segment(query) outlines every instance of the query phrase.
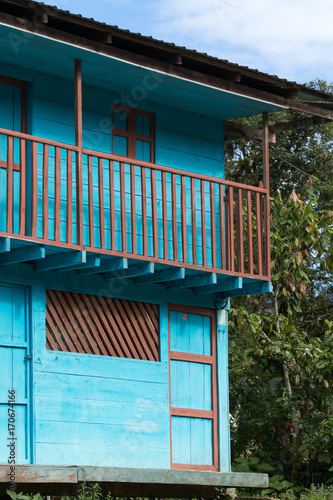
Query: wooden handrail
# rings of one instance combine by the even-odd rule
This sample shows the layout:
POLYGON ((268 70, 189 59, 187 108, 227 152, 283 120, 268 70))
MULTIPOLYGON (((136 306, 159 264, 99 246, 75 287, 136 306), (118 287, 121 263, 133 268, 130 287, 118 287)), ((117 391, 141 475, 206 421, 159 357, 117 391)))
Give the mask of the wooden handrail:
POLYGON ((78 147, 64 143, 63 143, 56 141, 33 136, 29 134, 18 132, 13 131, 1 128, 0 129, 0 135, 5 135, 16 138, 23 139, 30 141, 48 145, 51 146, 58 147, 69 150, 74 151, 78 151, 78 147))

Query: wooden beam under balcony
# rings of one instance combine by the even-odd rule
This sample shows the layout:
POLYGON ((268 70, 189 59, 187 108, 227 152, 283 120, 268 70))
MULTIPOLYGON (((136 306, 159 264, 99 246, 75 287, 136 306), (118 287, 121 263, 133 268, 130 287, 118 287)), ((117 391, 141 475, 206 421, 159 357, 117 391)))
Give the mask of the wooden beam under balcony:
POLYGON ((86 275, 99 273, 103 273, 113 271, 120 271, 124 270, 128 268, 128 262, 127 258, 117 257, 112 257, 101 261, 99 266, 95 268, 90 268, 78 270, 77 273, 79 275, 86 275))
POLYGON ((36 261, 34 264, 35 270, 39 272, 44 271, 56 270, 61 269, 68 269, 72 270, 77 268, 77 266, 81 266, 86 263, 86 251, 71 251, 69 252, 60 253, 48 256, 42 261, 36 261))
POLYGON ((139 284, 158 283, 173 281, 185 278, 185 268, 174 267, 169 269, 161 270, 156 272, 152 275, 139 277, 135 279, 135 283, 139 284))
POLYGON ((231 292, 236 294, 242 290, 243 284, 243 279, 238 277, 227 277, 219 280, 216 284, 199 287, 195 287, 193 291, 197 294, 218 293, 223 292, 225 296, 230 296, 231 292))
POLYGON ((8 237, 1 237, 0 240, 0 253, 9 252, 11 248, 10 242, 10 238, 8 237))
POLYGON ((192 275, 184 279, 173 281, 167 284, 167 288, 171 290, 173 289, 186 288, 202 287, 203 286, 213 285, 217 283, 217 277, 216 273, 207 273, 203 274, 192 275))
POLYGON ((103 275, 104 279, 110 281, 125 279, 143 276, 148 275, 154 275, 154 262, 147 262, 149 263, 138 264, 129 266, 127 269, 122 269, 118 271, 112 272, 108 272, 103 275))
POLYGON ((20 248, 14 249, 10 251, 0 254, 0 265, 4 265, 15 264, 25 262, 34 261, 37 259, 45 259, 45 249, 43 246, 35 245, 33 246, 28 246, 20 248))

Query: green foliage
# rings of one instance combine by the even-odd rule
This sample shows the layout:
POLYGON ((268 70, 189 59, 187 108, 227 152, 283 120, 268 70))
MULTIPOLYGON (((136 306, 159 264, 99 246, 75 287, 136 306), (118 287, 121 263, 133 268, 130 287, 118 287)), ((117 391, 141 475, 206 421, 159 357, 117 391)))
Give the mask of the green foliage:
POLYGON ((42 495, 40 493, 34 494, 36 495, 31 494, 29 495, 21 493, 16 493, 16 492, 11 490, 7 490, 7 494, 11 497, 12 500, 44 500, 42 495))
POLYGON ((267 463, 288 481, 294 484, 310 485, 313 480, 319 483, 328 480, 330 475, 328 469, 333 462, 333 308, 333 298, 328 295, 326 299, 332 307, 318 318, 314 326, 304 312, 318 292, 312 287, 314 278, 318 275, 332 281, 333 229, 332 212, 319 210, 320 189, 316 179, 311 179, 298 196, 294 191, 285 201, 279 192, 271 203, 271 245, 273 294, 239 299, 233 302, 233 308, 230 312, 230 366, 231 410, 235 423, 232 429, 232 447, 234 456, 250 460, 252 455, 267 463))

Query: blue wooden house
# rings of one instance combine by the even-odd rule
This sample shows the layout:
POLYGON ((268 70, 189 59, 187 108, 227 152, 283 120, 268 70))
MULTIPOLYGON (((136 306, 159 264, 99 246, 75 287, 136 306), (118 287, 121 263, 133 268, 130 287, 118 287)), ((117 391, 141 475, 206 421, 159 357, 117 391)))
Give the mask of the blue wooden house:
POLYGON ((188 496, 194 494, 214 497, 215 486, 266 486, 266 475, 231 473, 228 410, 228 309, 229 297, 267 292, 270 288, 269 189, 268 149, 276 131, 332 120, 333 110, 325 104, 333 98, 315 90, 202 54, 113 27, 29 0, 3 0, 0 6, 0 466, 1 493, 14 482, 21 489, 48 493, 73 491, 82 479, 82 466, 88 480, 99 481, 114 494, 188 496), (228 181, 224 174, 224 141, 238 137, 262 140, 264 150, 263 181, 256 187, 228 181), (316 117, 269 128, 267 113, 290 108, 316 117), (254 129, 237 123, 237 118, 263 113, 263 129, 254 129))

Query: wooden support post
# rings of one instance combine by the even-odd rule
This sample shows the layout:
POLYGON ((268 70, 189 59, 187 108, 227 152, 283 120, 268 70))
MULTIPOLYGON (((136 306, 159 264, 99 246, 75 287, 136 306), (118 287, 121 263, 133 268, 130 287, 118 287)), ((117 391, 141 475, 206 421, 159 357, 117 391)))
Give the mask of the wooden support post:
POLYGON ((218 396, 219 424, 219 469, 230 473, 231 469, 230 433, 229 416, 229 404, 228 361, 228 311, 225 309, 217 309, 217 330, 216 335, 217 357, 217 362, 219 369, 217 374, 218 396))
POLYGON ((77 244, 83 247, 83 211, 82 188, 82 80, 81 61, 75 59, 75 143, 78 148, 78 152, 76 154, 76 185, 77 195, 76 199, 77 209, 77 244))
POLYGON ((270 278, 271 274, 270 251, 270 195, 269 190, 270 186, 269 177, 269 136, 268 113, 264 111, 263 116, 263 180, 264 188, 268 191, 264 196, 264 240, 265 244, 264 249, 264 262, 266 270, 266 275, 270 278))

